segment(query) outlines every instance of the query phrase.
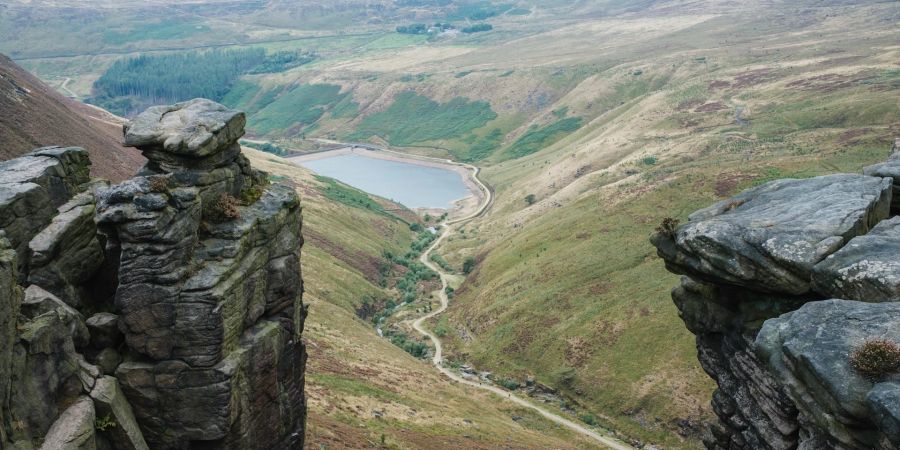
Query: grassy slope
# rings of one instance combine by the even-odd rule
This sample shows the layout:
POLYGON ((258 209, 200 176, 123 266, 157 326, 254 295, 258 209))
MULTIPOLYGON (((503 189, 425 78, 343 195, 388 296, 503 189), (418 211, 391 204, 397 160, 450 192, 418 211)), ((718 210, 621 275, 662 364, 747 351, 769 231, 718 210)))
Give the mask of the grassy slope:
MULTIPOLYGON (((587 81, 564 100, 575 110, 586 102, 603 105, 611 96, 617 99, 584 129, 534 155, 492 166, 483 172, 498 192, 493 212, 443 249, 445 257, 458 267, 465 255, 479 255, 480 265, 457 292, 451 311, 451 355, 520 380, 529 375, 563 390, 614 427, 640 439, 670 446, 694 446, 697 442, 678 438, 679 420, 706 418, 711 384, 696 363, 692 336, 684 329, 667 294, 678 278, 666 272, 646 239, 665 215, 685 219, 690 212, 757 182, 783 176, 809 176, 838 171, 853 171, 887 156, 891 136, 899 131, 897 49, 888 43, 898 35, 877 26, 884 9, 877 7, 826 20, 827 9, 792 18, 810 28, 772 36, 768 48, 744 44, 723 48, 712 46, 670 56, 650 55, 587 81), (743 106, 747 126, 735 125, 735 106, 743 106), (529 193, 537 195, 538 203, 528 208, 523 199, 529 193), (666 80, 655 87, 640 80, 649 77, 666 80), (867 29, 869 34, 845 31, 867 29), (821 36, 833 37, 823 45, 821 36)), ((722 21, 714 20, 686 31, 693 46, 718 43, 722 21)), ((677 43, 688 36, 675 32, 668 42, 677 43)), ((738 34, 731 37, 739 42, 749 36, 738 34)))
MULTIPOLYGON (((271 49, 314 48, 324 55, 321 61, 287 73, 247 78, 261 89, 248 88, 234 97, 268 105, 266 95, 296 84, 333 84, 352 94, 351 114, 324 113, 309 134, 313 137, 338 137, 357 127, 367 117, 389 109, 398 94, 411 90, 443 105, 458 97, 489 102, 498 117, 471 133, 428 141, 409 151, 466 158, 476 152, 497 195, 493 211, 440 251, 457 268, 470 254, 482 261, 456 295, 446 327, 452 356, 519 380, 529 373, 579 399, 582 406, 633 437, 677 447, 696 446, 696 440, 678 438, 679 420, 705 418, 711 383, 696 364, 692 339, 677 317, 667 293, 677 280, 663 270, 645 238, 663 216, 685 217, 691 211, 760 180, 789 175, 806 176, 837 170, 853 170, 884 157, 889 136, 898 133, 897 33, 889 19, 897 14, 896 4, 806 7, 790 1, 764 8, 714 0, 617 16, 602 14, 634 9, 636 3, 617 0, 606 2, 553 2, 529 16, 493 20, 495 31, 427 45, 391 34, 387 26, 362 26, 371 36, 330 36, 264 45, 271 49), (517 159, 505 160, 515 142, 558 121, 564 108, 566 118, 582 118, 582 129, 541 142, 541 151, 517 159), (749 126, 734 123, 738 106, 749 126), (522 199, 532 193, 539 201, 529 208, 522 199), (552 7, 573 8, 560 16, 552 7)), ((324 202, 307 210, 308 229, 333 238, 319 245, 311 238, 304 254, 311 299, 322 298, 322 315, 311 315, 310 336, 321 335, 330 352, 372 363, 368 351, 356 347, 365 330, 349 313, 363 295, 379 295, 378 288, 365 279, 330 242, 375 258, 385 246, 404 247, 408 237, 385 244, 372 227, 355 228, 356 213, 324 202), (328 329, 340 329, 344 339, 333 338, 328 329)), ((344 407, 328 410, 313 403, 313 430, 351 437, 358 419, 374 431, 372 415, 340 401, 359 385, 325 392, 318 398, 344 407)), ((46 76, 75 75, 70 87, 81 93, 109 58, 29 61, 46 76)), ((357 382, 391 387, 386 366, 376 377, 357 376, 357 382)), ((302 22, 288 15, 266 23, 285 27, 302 22)), ((389 362, 408 369, 406 355, 401 353, 389 362)), ((406 383, 401 391, 413 396, 420 386, 406 383)), ((364 439, 378 440, 378 432, 366 431, 364 439)), ((282 30, 252 30, 262 36, 282 30)), ((389 345, 375 352, 398 352, 389 345)))
POLYGON ((319 183, 312 174, 277 157, 250 149, 244 149, 253 165, 297 187, 303 202, 305 243, 302 258, 305 300, 311 306, 304 333, 309 351, 307 386, 310 407, 307 448, 370 448, 381 445, 383 435, 385 448, 412 448, 487 449, 510 445, 519 448, 592 448, 590 443, 527 412, 480 392, 459 387, 442 378, 425 362, 414 358, 375 334, 371 324, 356 318, 354 311, 365 296, 380 297, 390 295, 369 278, 367 260, 378 258, 385 249, 398 253, 408 247, 412 235, 406 224, 363 209, 349 207, 326 198, 318 189, 319 183), (524 418, 514 422, 513 416, 524 418))

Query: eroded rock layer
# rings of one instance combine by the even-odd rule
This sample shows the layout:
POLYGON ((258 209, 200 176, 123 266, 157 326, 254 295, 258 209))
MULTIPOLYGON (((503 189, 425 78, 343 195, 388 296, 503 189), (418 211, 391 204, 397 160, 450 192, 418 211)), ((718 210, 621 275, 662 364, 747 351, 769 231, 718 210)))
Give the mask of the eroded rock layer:
POLYGON ((125 127, 126 143, 140 149, 149 160, 138 176, 115 185, 88 178, 90 161, 80 148, 45 148, 0 166, 0 448, 113 449, 221 448, 238 449, 302 448, 305 423, 304 373, 306 354, 301 338, 305 316, 299 255, 302 244, 300 202, 292 188, 268 184, 266 174, 253 170, 237 144, 245 123, 244 115, 204 99, 173 105, 152 108, 125 127))
POLYGON ((720 423, 711 425, 704 442, 709 449, 896 449, 900 443, 900 373, 885 373, 874 379, 855 370, 848 356, 863 343, 876 338, 900 342, 900 269, 896 255, 900 245, 900 217, 890 217, 898 212, 892 170, 897 160, 894 156, 888 163, 867 168, 864 175, 841 174, 798 180, 778 180, 761 185, 691 215, 686 225, 663 227, 651 239, 670 271, 684 276, 672 296, 688 329, 695 334, 700 364, 718 384, 711 403, 720 423))

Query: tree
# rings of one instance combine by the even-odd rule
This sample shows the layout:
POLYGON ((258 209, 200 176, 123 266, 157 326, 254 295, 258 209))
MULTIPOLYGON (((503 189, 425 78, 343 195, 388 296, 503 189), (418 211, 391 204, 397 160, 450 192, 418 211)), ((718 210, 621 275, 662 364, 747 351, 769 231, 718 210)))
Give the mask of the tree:
POLYGON ((536 202, 536 198, 534 194, 528 194, 524 199, 527 205, 532 205, 536 202))

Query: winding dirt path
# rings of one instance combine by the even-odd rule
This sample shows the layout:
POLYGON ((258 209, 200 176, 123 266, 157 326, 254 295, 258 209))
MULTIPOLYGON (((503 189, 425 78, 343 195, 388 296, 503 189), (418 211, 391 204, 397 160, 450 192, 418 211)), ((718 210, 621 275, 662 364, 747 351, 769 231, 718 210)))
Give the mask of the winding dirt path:
POLYGON ((618 440, 601 434, 597 432, 539 406, 526 399, 507 391, 491 385, 483 384, 463 378, 443 365, 442 344, 438 337, 424 327, 426 321, 445 312, 449 304, 449 299, 446 292, 448 274, 429 259, 430 254, 449 236, 455 231, 454 225, 464 223, 484 213, 490 205, 493 199, 493 195, 490 189, 478 178, 479 168, 466 164, 455 163, 468 167, 472 172, 472 177, 484 192, 484 200, 479 208, 472 214, 443 223, 441 235, 422 254, 419 259, 425 265, 439 274, 442 286, 439 295, 441 306, 435 310, 413 322, 413 326, 417 331, 431 340, 435 349, 432 363, 443 374, 452 380, 472 387, 491 392, 516 404, 533 410, 549 420, 593 439, 603 445, 616 450, 634 450, 632 447, 618 440))

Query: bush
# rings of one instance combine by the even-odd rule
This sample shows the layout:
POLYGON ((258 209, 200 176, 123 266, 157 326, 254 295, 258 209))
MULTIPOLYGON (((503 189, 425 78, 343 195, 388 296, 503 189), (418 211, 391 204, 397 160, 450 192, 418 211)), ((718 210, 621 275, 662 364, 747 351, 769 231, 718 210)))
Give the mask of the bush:
POLYGON ((463 265, 463 269, 462 269, 464 274, 468 274, 471 273, 475 266, 477 262, 474 257, 467 257, 464 261, 463 265))
POLYGON ((483 24, 478 24, 467 27, 462 28, 461 31, 468 34, 489 31, 493 29, 493 25, 481 23, 483 24))
POLYGON ((593 426, 597 426, 598 422, 596 418, 593 414, 589 413, 587 413, 579 415, 579 419, 586 424, 593 426))
POLYGON ((204 206, 203 211, 203 217, 207 220, 213 223, 223 223, 240 218, 240 211, 239 209, 240 201, 231 195, 225 194, 221 194, 217 199, 204 206))
POLYGON ((854 369, 867 379, 874 382, 890 374, 897 372, 900 368, 900 345, 893 341, 888 339, 871 339, 854 349, 850 356, 850 362, 854 369))
POLYGON ((508 379, 500 379, 497 383, 504 388, 508 390, 515 390, 519 388, 519 383, 514 380, 508 379))
POLYGON ((528 194, 524 199, 527 205, 532 205, 536 202, 536 198, 534 194, 528 194))
POLYGON ((671 217, 667 217, 662 220, 660 225, 656 228, 656 232, 663 235, 670 237, 674 237, 676 233, 679 220, 671 217))
POLYGON ((655 156, 647 156, 642 159, 642 163, 645 165, 649 165, 648 166, 657 164, 658 160, 659 159, 655 156))
POLYGON ((168 191, 168 178, 164 176, 154 176, 149 178, 149 186, 150 192, 159 193, 164 193, 168 191))

